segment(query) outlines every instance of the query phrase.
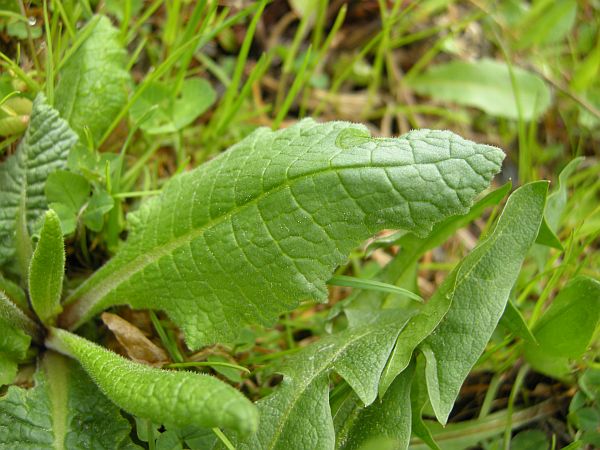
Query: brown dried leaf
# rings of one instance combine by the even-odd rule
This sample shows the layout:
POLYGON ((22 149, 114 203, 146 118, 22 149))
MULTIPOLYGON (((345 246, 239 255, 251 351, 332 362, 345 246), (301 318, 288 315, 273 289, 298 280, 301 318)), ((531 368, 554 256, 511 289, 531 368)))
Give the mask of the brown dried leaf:
POLYGON ((160 367, 169 362, 169 358, 164 350, 156 345, 147 338, 140 329, 130 323, 117 315, 105 312, 100 316, 105 324, 113 333, 130 358, 134 361, 156 367, 160 367))

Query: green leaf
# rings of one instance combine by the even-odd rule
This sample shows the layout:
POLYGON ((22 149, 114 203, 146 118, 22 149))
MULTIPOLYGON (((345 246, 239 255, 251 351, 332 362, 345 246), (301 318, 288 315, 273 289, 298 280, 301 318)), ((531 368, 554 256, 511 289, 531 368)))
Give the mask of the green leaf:
POLYGON ((284 374, 284 380, 273 394, 257 402, 261 419, 261 425, 257 433, 247 440, 239 443, 237 447, 241 449, 326 448, 333 448, 335 441, 335 436, 329 403, 329 374, 336 371, 352 388, 364 405, 369 405, 376 400, 378 381, 397 336, 408 320, 406 314, 396 310, 388 310, 385 314, 381 314, 379 320, 361 327, 351 328, 323 339, 307 347, 290 358, 280 372, 284 374))
POLYGON ((130 361, 83 338, 60 329, 52 329, 47 345, 67 353, 76 358, 108 398, 126 411, 137 416, 151 420, 156 423, 168 424, 173 423, 179 426, 192 425, 208 427, 224 427, 243 434, 254 432, 258 425, 258 416, 255 406, 238 391, 214 377, 190 372, 162 370, 130 361))
POLYGON ((119 410, 99 391, 91 380, 77 364, 60 355, 50 352, 44 356, 42 367, 34 377, 35 386, 29 389, 13 386, 9 387, 6 395, 0 398, 0 449, 80 449, 87 448, 130 449, 139 448, 129 439, 130 427, 129 422, 121 416, 119 410))
POLYGON ((544 246, 557 249, 562 251, 564 249, 560 241, 554 232, 550 227, 547 222, 548 221, 543 217, 538 234, 536 238, 536 243, 544 246))
MULTIPOLYGON (((498 205, 510 190, 511 184, 510 182, 484 196, 473 205, 467 214, 450 217, 435 225, 428 236, 422 237, 406 233, 399 237, 395 243, 401 247, 400 253, 389 263, 384 267, 376 280, 391 284, 397 284, 408 276, 415 277, 410 272, 416 271, 416 264, 424 253, 442 244, 459 229, 466 226, 474 220, 480 217, 488 207, 498 205)), ((389 295, 384 295, 371 291, 364 291, 349 300, 348 305, 343 305, 344 311, 352 323, 368 321, 369 311, 377 310, 386 305, 391 299, 389 295)), ((403 355, 393 355, 389 369, 394 372, 393 365, 398 364, 396 373, 391 373, 387 377, 388 368, 384 373, 384 379, 381 386, 381 396, 399 372, 404 369, 409 362, 412 350, 403 355)), ((414 343, 414 347, 427 335, 425 334, 414 343)), ((436 321, 432 316, 433 322, 435 327, 436 321)), ((421 328, 422 332, 426 328, 421 328)))
POLYGON ((510 300, 506 303, 506 308, 504 311, 499 323, 511 332, 515 336, 532 343, 536 343, 536 339, 531 331, 517 306, 510 300))
POLYGON ((62 292, 65 266, 65 253, 62 228, 59 217, 54 211, 50 210, 46 213, 40 233, 40 237, 32 257, 29 273, 29 291, 32 308, 42 322, 47 325, 53 325, 56 317, 62 310, 60 301, 62 292))
POLYGON ((40 335, 36 324, 30 319, 16 306, 0 292, 0 386, 12 383, 17 373, 18 365, 26 357, 31 341, 31 337, 40 335))
POLYGON ((0 292, 2 292, 16 305, 23 311, 27 311, 29 307, 25 292, 21 287, 12 281, 6 278, 0 273, 0 292))
POLYGON ((55 93, 55 106, 65 120, 66 119, 79 136, 82 142, 87 142, 86 129, 94 143, 98 143, 127 100, 130 77, 125 69, 126 61, 126 54, 119 42, 119 34, 106 16, 96 16, 80 31, 76 39, 80 39, 85 36, 84 40, 59 71, 59 78, 55 93))
POLYGON ((526 430, 519 433, 511 439, 510 446, 510 450, 536 450, 549 448, 549 443, 545 433, 540 430, 526 430))
POLYGON ((518 39, 515 43, 517 49, 523 49, 537 45, 548 45, 559 42, 569 33, 575 22, 577 13, 577 1, 573 0, 562 0, 557 2, 551 1, 541 1, 535 2, 529 13, 525 15, 518 25, 517 28, 519 35, 518 39))
POLYGON ((558 178, 557 186, 548 196, 545 214, 546 221, 551 230, 555 231, 555 232, 559 230, 560 221, 564 213, 568 197, 568 180, 573 174, 584 160, 584 157, 577 157, 570 161, 561 171, 558 178))
POLYGON ((549 308, 534 328, 534 334, 539 346, 529 342, 525 348, 525 356, 528 362, 537 370, 550 376, 563 377, 569 373, 569 360, 581 357, 586 350, 600 322, 600 282, 587 276, 578 276, 569 282, 558 294, 549 308))
POLYGON ((38 324, 29 317, 15 304, 0 291, 0 324, 3 327, 13 327, 22 330, 30 336, 37 339, 37 338, 41 337, 38 324))
MULTIPOLYGON (((414 350, 436 327, 450 306, 451 297, 449 293, 453 286, 455 278, 455 269, 440 286, 429 301, 422 307, 419 314, 412 319, 411 325, 400 333, 398 340, 382 376, 380 384, 380 396, 382 396, 393 381, 409 364, 414 350)), ((459 228, 465 226, 473 220, 481 215, 486 208, 498 204, 510 190, 512 184, 508 183, 488 194, 477 202, 466 215, 451 217, 434 226, 430 235, 425 238, 421 238, 411 235, 403 236, 399 241, 402 250, 386 268, 383 274, 386 280, 391 281, 399 279, 427 251, 442 244, 459 228)), ((365 300, 358 297, 354 303, 358 303, 365 300)))
POLYGON ((216 92, 207 80, 200 78, 192 78, 184 81, 179 98, 174 97, 172 84, 156 82, 150 85, 132 106, 130 113, 132 119, 135 123, 139 123, 141 128, 150 134, 173 133, 182 129, 191 123, 211 106, 216 101, 216 92), (146 117, 151 108, 155 108, 151 114, 146 117))
POLYGON ((475 195, 483 190, 500 167, 504 154, 497 148, 475 144, 449 132, 424 130, 414 131, 400 138, 372 138, 364 127, 343 122, 321 124, 307 119, 292 127, 276 132, 261 128, 223 154, 201 167, 171 180, 160 195, 144 203, 138 212, 129 216, 131 228, 127 241, 118 254, 84 284, 66 301, 70 304, 63 317, 63 324, 74 328, 108 306, 127 302, 136 308, 163 309, 184 332, 191 348, 214 342, 232 341, 243 325, 250 323, 271 324, 281 312, 294 308, 300 300, 312 299, 324 302, 327 298, 326 282, 336 266, 344 262, 350 250, 382 228, 403 228, 423 236, 437 222, 452 214, 466 213, 475 195))
POLYGON ((50 174, 46 181, 45 190, 46 198, 49 203, 60 203, 66 206, 75 213, 79 212, 88 199, 90 194, 90 184, 84 177, 76 173, 60 170, 50 174))
POLYGON ((83 222, 91 231, 99 232, 102 230, 104 223, 104 215, 110 211, 114 206, 114 200, 105 190, 96 190, 93 194, 83 215, 83 222))
MULTIPOLYGON (((410 86, 419 94, 428 95, 437 100, 450 102, 478 108, 493 116, 518 119, 519 115, 508 66, 502 62, 486 59, 473 62, 457 61, 433 66, 424 73, 410 82, 410 86)), ((544 113, 551 103, 551 92, 542 79, 524 69, 517 67, 512 67, 524 120, 534 120, 544 113)))
POLYGON ((343 428, 336 433, 337 444, 335 448, 344 449, 360 449, 373 444, 382 440, 388 441, 393 449, 408 449, 411 433, 411 402, 410 395, 414 372, 414 365, 412 365, 400 376, 396 378, 381 401, 377 401, 365 408, 359 405, 350 420, 346 420, 343 428))
POLYGON ((67 155, 78 139, 64 120, 60 119, 57 111, 47 105, 44 95, 39 93, 34 102, 30 124, 26 133, 15 155, 8 158, 0 167, 0 264, 12 257, 15 250, 15 233, 17 226, 17 215, 21 204, 26 220, 26 231, 31 235, 37 222, 45 212, 47 206, 44 190, 46 180, 53 171, 66 168, 67 155))
POLYGON ((483 351, 503 312, 525 256, 536 238, 542 219, 548 186, 548 182, 535 182, 520 187, 510 196, 495 228, 487 238, 463 260, 458 269, 454 286, 450 293, 452 303, 450 308, 437 328, 420 346, 427 360, 426 374, 429 396, 437 418, 444 425, 464 380, 483 351))
POLYGON ((351 287, 359 289, 372 290, 380 292, 402 295, 421 303, 424 301, 420 296, 406 289, 404 289, 394 285, 372 280, 338 275, 331 278, 327 283, 331 285, 351 287))

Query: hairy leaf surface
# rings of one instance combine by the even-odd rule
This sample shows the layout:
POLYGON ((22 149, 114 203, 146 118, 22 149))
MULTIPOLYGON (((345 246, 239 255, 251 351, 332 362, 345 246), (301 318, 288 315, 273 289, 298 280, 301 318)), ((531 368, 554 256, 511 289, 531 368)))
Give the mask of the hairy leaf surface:
POLYGON ((63 236, 59 216, 50 209, 45 215, 43 224, 40 233, 40 238, 33 254, 29 271, 29 290, 32 307, 41 321, 45 324, 52 324, 55 318, 62 310, 60 302, 63 285, 63 281, 65 266, 65 254, 63 236))
POLYGON ((22 450, 53 449, 130 449, 139 448, 129 439, 130 427, 129 422, 121 416, 119 409, 102 394, 77 363, 50 351, 45 357, 40 369, 34 377, 35 386, 29 389, 13 386, 9 387, 6 395, 0 398, 0 449, 12 450, 17 448, 22 450))
POLYGON ((106 16, 96 16, 79 33, 78 38, 85 36, 84 40, 59 71, 59 79, 55 92, 55 107, 78 134, 82 142, 86 142, 86 128, 95 143, 99 141, 127 100, 127 88, 129 81, 129 73, 125 70, 126 54, 119 42, 118 33, 106 16))
POLYGON ((258 423, 258 416, 255 406, 237 390, 212 376, 182 371, 163 370, 130 361, 81 337, 59 329, 53 329, 49 342, 50 346, 70 354, 77 359, 109 399, 129 413, 162 424, 193 425, 207 427, 223 427, 245 434, 256 431, 258 423))
POLYGON ((145 203, 135 215, 129 216, 132 227, 128 240, 119 253, 70 297, 70 305, 63 316, 63 325, 74 328, 109 305, 128 303, 137 308, 163 309, 183 330, 192 349, 211 342, 232 340, 243 325, 257 322, 270 325, 281 312, 294 307, 303 299, 327 300, 326 282, 336 266, 343 262, 352 248, 382 228, 403 228, 424 236, 434 223, 450 215, 466 212, 474 197, 483 190, 500 167, 504 155, 499 149, 467 141, 450 132, 424 130, 414 131, 400 138, 371 138, 364 127, 343 122, 320 124, 308 119, 278 133, 262 128, 204 166, 171 180, 160 196, 145 203))
POLYGON ((329 373, 336 372, 342 376, 355 392, 362 403, 369 406, 376 398, 379 378, 398 334, 408 320, 408 316, 398 310, 390 310, 380 315, 380 319, 361 327, 351 328, 321 340, 293 356, 280 371, 284 374, 284 379, 276 392, 257 403, 261 418, 261 425, 257 433, 246 441, 239 443, 239 448, 252 449, 333 448, 335 443, 335 432, 329 402, 329 373))
POLYGON ((34 102, 29 126, 15 154, 8 158, 0 167, 0 264, 12 257, 15 250, 15 235, 18 213, 23 216, 20 221, 26 225, 30 234, 33 230, 34 225, 46 210, 46 199, 44 193, 45 182, 49 174, 56 170, 66 168, 68 152, 77 141, 77 137, 65 121, 60 118, 58 112, 47 104, 43 94, 38 94, 34 102))
POLYGON ((510 197, 494 230, 459 266, 454 285, 450 293, 452 303, 440 324, 420 346, 427 360, 426 373, 429 396, 438 420, 445 424, 464 380, 484 350, 506 306, 510 292, 518 276, 522 263, 537 235, 543 216, 548 182, 534 182, 517 189, 510 197))

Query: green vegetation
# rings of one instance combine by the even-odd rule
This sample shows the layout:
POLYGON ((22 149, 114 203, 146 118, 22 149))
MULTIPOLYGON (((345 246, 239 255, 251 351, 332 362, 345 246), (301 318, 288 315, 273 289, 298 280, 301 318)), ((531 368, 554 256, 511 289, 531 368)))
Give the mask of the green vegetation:
POLYGON ((0 448, 299 449, 461 449, 592 448, 600 446, 600 343, 600 160, 600 16, 595 1, 410 2, 257 1, 1 1, 0 148, 0 448))

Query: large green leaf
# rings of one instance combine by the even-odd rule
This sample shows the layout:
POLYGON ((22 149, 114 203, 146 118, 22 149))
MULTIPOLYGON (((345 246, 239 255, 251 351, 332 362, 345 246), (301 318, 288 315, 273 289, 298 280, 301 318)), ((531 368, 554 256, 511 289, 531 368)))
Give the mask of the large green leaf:
POLYGON ((519 119, 518 103, 516 99, 518 95, 523 120, 532 120, 542 115, 551 103, 551 92, 542 79, 524 69, 517 67, 512 67, 516 88, 516 93, 511 80, 509 68, 504 62, 485 59, 476 62, 456 61, 431 67, 423 74, 411 81, 410 86, 421 94, 429 95, 437 100, 448 101, 463 105, 476 107, 491 115, 513 119, 519 119))
POLYGON ((276 132, 261 128, 228 151, 201 167, 170 181, 161 195, 145 203, 135 215, 130 216, 131 229, 127 242, 116 256, 70 296, 61 322, 72 329, 108 306, 127 302, 136 308, 164 309, 184 331, 189 345, 194 349, 206 343, 232 340, 243 324, 257 322, 270 325, 281 312, 294 307, 303 299, 327 300, 326 283, 334 268, 345 260, 351 249, 382 228, 403 228, 424 236, 436 222, 450 215, 466 212, 474 197, 486 187, 500 167, 504 154, 496 148, 467 141, 450 132, 424 130, 414 131, 400 138, 372 138, 365 127, 342 122, 319 124, 307 119, 288 129, 276 132))
POLYGON ((55 92, 55 107, 70 124, 80 137, 82 142, 86 142, 86 129, 95 144, 100 140, 127 100, 128 93, 129 75, 125 69, 126 61, 126 54, 119 41, 118 32, 111 24, 106 16, 95 16, 79 33, 76 38, 84 40, 59 71, 59 79, 55 92))
POLYGON ((434 332, 427 337, 420 346, 427 361, 426 374, 429 396, 438 420, 445 424, 464 380, 484 350, 506 306, 510 292, 518 276, 522 263, 537 235, 543 216, 548 183, 542 181, 524 185, 511 195, 495 228, 487 238, 463 260, 456 272, 454 285, 450 291, 451 306, 434 332))
POLYGON ((33 230, 34 225, 44 213, 47 205, 44 190, 46 179, 55 170, 66 168, 68 152, 77 141, 77 137, 65 121, 60 118, 58 112, 47 105, 44 95, 39 93, 33 104, 30 124, 24 137, 15 154, 8 158, 0 167, 0 265, 14 254, 16 242, 15 236, 19 214, 22 223, 26 223, 30 234, 33 230))
POLYGON ((120 415, 119 409, 106 398, 77 364, 58 354, 50 352, 44 356, 43 364, 34 377, 35 385, 31 390, 13 386, 9 387, 6 395, 0 398, 0 449, 6 450, 69 449, 128 449, 139 448, 129 439, 130 423, 120 415))
POLYGON ((333 448, 335 443, 335 432, 329 402, 329 374, 336 371, 351 386, 363 405, 369 405, 376 400, 379 379, 397 336, 408 320, 408 316, 401 311, 389 310, 382 314, 378 320, 364 326, 349 329, 326 338, 306 348, 292 357, 281 370, 285 377, 276 392, 257 403, 260 413, 261 425, 257 433, 249 439, 239 443, 238 448, 247 449, 258 449, 333 448))
POLYGON ((179 426, 193 425, 201 427, 224 427, 243 434, 254 432, 258 424, 258 416, 255 406, 237 390, 214 377, 202 374, 180 371, 158 369, 128 360, 83 338, 60 329, 52 329, 47 345, 75 357, 108 398, 131 414, 162 424, 175 424, 179 426))

